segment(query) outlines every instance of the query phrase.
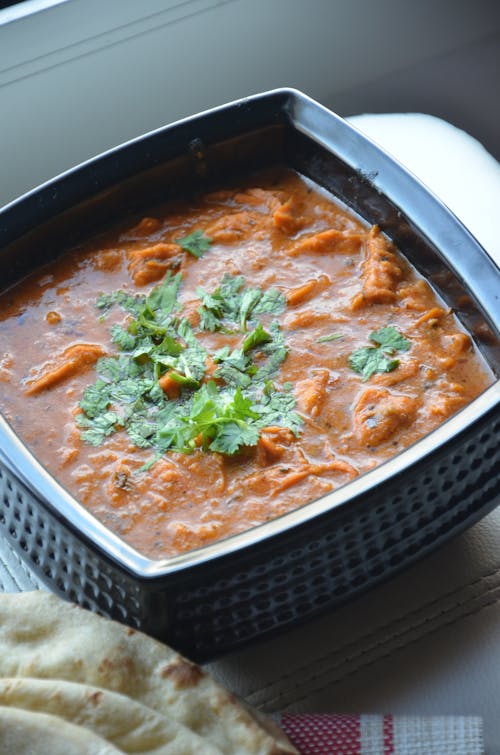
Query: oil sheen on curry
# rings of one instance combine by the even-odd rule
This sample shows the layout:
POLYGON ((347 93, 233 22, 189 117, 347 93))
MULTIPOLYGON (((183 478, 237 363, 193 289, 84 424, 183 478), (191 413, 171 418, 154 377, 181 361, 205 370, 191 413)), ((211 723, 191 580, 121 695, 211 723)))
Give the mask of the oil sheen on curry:
POLYGON ((0 405, 7 419, 48 470, 104 524, 145 555, 158 559, 193 549, 270 520, 338 488, 418 440, 478 395, 492 379, 458 322, 376 226, 370 227, 297 175, 285 170, 263 174, 241 185, 157 208, 72 251, 2 295, 0 302, 2 349, 0 368, 0 405))

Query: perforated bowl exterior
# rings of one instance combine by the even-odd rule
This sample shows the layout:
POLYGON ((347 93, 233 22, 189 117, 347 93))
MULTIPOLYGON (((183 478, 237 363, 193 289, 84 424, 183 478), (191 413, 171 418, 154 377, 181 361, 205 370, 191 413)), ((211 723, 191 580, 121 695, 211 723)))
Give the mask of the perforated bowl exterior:
MULTIPOLYGON (((28 565, 56 592, 86 607, 150 633, 200 661, 288 627, 349 600, 418 559, 492 509, 498 501, 500 458, 498 439, 500 419, 498 383, 472 404, 433 436, 330 496, 244 534, 170 563, 157 564, 137 555, 88 516, 30 461, 29 453, 0 422, 0 529, 28 565)), ((4 214, 5 244, 26 231, 26 213, 35 224, 55 211, 41 201, 50 192, 60 210, 93 194, 92 184, 98 175, 101 189, 133 174, 161 142, 158 164, 180 151, 178 133, 184 134, 182 148, 193 147, 186 135, 203 133, 204 139, 226 139, 236 131, 285 120, 294 133, 287 139, 299 168, 316 180, 327 174, 324 184, 348 202, 353 173, 343 169, 336 153, 333 174, 329 160, 333 147, 309 139, 317 119, 322 130, 333 119, 334 132, 340 120, 298 93, 282 90, 217 110, 212 114, 176 125, 93 162, 30 195, 4 214)), ((413 213, 404 207, 405 224, 400 226, 402 210, 384 198, 381 188, 390 192, 391 182, 377 187, 357 170, 357 200, 349 202, 373 222, 373 212, 382 222, 383 229, 417 258, 422 249, 421 237, 411 229, 417 218, 423 226, 436 201, 417 185, 415 189, 419 202, 413 213), (412 232, 418 240, 413 247, 408 241, 412 232)), ((479 255, 472 261, 454 260, 452 267, 474 264, 480 282, 466 290, 482 302, 487 329, 485 344, 493 349, 488 360, 493 368, 497 344, 488 297, 493 267, 479 255)), ((341 156, 348 164, 353 132, 339 130, 347 144, 341 156)), ((436 244, 447 216, 442 210, 436 238, 425 228, 425 237, 436 244)), ((382 153, 378 165, 387 165, 390 179, 395 164, 382 153)), ((398 167, 391 181, 410 181, 414 181, 398 167)), ((432 273, 434 260, 425 246, 426 265, 432 273)), ((370 155, 380 153, 368 143, 366 165, 370 169, 370 155)), ((458 239, 470 243, 458 224, 458 239)), ((363 136, 355 135, 356 144, 364 146, 363 136)), ((466 315, 474 323, 475 308, 466 315)))

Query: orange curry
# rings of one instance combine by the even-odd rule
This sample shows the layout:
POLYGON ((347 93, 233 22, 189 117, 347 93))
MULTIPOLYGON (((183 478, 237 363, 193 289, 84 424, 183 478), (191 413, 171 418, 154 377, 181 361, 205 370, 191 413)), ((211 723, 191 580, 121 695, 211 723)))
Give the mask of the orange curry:
POLYGON ((147 217, 121 226, 73 250, 3 294, 0 300, 2 351, 0 355, 0 407, 12 426, 51 473, 108 527, 145 555, 158 559, 189 550, 265 522, 336 489, 418 440, 479 394, 492 378, 457 320, 375 225, 371 229, 337 202, 292 172, 282 170, 262 174, 244 184, 153 209, 147 217))

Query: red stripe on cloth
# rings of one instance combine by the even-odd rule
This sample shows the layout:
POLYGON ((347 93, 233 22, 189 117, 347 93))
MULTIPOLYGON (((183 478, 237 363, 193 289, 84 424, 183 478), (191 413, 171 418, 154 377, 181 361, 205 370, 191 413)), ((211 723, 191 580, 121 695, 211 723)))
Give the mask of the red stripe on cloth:
POLYGON ((309 714, 290 715, 284 714, 281 720, 281 726, 302 755, 362 755, 361 742, 360 715, 331 715, 309 714))
POLYGON ((384 755, 394 755, 395 751, 394 746, 394 734, 393 715, 384 715, 383 720, 383 751, 384 755))

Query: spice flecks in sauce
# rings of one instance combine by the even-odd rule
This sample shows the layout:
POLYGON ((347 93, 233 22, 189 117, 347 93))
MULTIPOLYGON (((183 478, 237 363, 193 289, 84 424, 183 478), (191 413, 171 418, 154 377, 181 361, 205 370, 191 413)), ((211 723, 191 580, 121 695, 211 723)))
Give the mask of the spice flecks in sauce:
MULTIPOLYGON (((264 522, 333 490, 419 439, 481 392, 492 381, 458 322, 375 226, 371 229, 322 193, 317 192, 297 176, 284 171, 188 201, 157 208, 149 215, 74 250, 1 296, 0 315, 4 356, 0 364, 0 405, 6 417, 39 459, 90 511, 142 553, 158 558, 189 550, 264 522), (303 423, 298 434, 277 423, 260 429, 257 443, 232 455, 195 448, 191 453, 166 452, 148 469, 152 448, 137 448, 123 430, 114 431, 95 447, 82 441, 75 419, 85 389, 96 381, 96 359, 116 356, 119 349, 110 336, 114 325, 126 329, 130 316, 119 306, 112 307, 104 319, 96 305, 97 294, 148 295, 167 275, 180 273, 178 296, 180 311, 209 357, 201 384, 211 379, 222 389, 227 379, 212 355, 225 347, 235 350, 260 321, 251 322, 248 332, 230 333, 206 327, 211 315, 198 288, 210 296, 223 282, 240 276, 248 288, 279 291, 287 306, 261 323, 266 333, 275 318, 288 353, 271 377, 275 390, 292 396, 303 423)), ((184 394, 174 384, 166 371, 157 379, 168 400, 177 401, 184 394)))

